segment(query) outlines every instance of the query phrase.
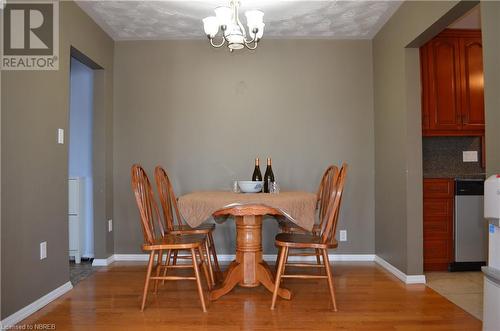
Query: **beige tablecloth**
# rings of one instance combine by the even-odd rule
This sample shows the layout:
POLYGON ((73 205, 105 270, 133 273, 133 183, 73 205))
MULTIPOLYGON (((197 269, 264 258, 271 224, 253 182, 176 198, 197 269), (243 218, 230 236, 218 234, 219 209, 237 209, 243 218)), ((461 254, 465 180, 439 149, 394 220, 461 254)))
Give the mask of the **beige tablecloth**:
POLYGON ((256 194, 226 192, 218 191, 207 191, 205 192, 195 192, 180 197, 178 201, 179 210, 182 216, 191 227, 196 227, 212 216, 213 213, 230 205, 235 204, 262 204, 276 209, 282 212, 291 221, 305 229, 311 231, 315 222, 316 195, 308 192, 283 192, 276 194, 254 193, 256 194))

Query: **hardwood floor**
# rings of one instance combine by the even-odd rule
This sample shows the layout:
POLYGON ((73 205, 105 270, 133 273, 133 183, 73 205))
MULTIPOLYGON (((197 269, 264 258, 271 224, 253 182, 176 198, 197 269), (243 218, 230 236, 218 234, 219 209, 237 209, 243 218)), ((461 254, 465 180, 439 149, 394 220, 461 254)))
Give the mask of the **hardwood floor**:
POLYGON ((329 294, 326 280, 316 280, 285 279, 285 286, 292 291, 292 301, 278 299, 276 310, 270 311, 271 295, 264 287, 254 288, 235 288, 232 292, 216 301, 208 303, 208 313, 203 313, 200 307, 195 283, 187 281, 179 282, 168 282, 161 287, 157 295, 150 294, 144 313, 139 310, 145 272, 145 264, 120 262, 106 268, 101 268, 91 276, 77 284, 73 290, 34 314, 19 324, 54 323, 56 330, 276 330, 395 330, 481 330, 481 322, 474 317, 424 285, 405 285, 373 262, 335 262, 334 267, 335 282, 338 312, 329 311, 329 294))

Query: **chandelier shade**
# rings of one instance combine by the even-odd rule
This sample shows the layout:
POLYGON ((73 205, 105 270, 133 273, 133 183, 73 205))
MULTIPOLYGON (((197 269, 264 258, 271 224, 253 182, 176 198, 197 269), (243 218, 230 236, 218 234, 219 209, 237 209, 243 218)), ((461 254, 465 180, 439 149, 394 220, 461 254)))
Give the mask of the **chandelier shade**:
POLYGON ((232 18, 232 11, 230 7, 226 6, 220 6, 214 9, 214 11, 217 19, 220 26, 227 26, 231 24, 232 18))
POLYGON ((255 27, 257 29, 259 25, 263 23, 263 18, 264 14, 262 11, 256 10, 250 10, 245 12, 245 14, 247 21, 247 25, 249 29, 249 31, 253 31, 255 27))
POLYGON ((210 16, 212 17, 207 17, 203 19, 204 26, 204 30, 206 35, 211 37, 212 39, 216 35, 219 29, 219 26, 217 18, 214 16, 210 16))

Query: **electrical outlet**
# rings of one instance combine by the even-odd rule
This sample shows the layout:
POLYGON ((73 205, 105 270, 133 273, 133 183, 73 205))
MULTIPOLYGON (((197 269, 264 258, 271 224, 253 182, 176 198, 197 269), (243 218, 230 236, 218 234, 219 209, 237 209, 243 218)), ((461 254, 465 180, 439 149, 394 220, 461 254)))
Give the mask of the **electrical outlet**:
POLYGON ((64 129, 60 128, 58 129, 57 140, 58 144, 64 144, 64 129))
POLYGON ((108 232, 112 232, 113 228, 112 219, 109 219, 108 222, 108 232))
POLYGON ((478 162, 478 152, 476 151, 463 151, 463 162, 478 162))
POLYGON ((340 230, 340 241, 347 241, 347 230, 340 230))
POLYGON ((40 260, 47 258, 47 241, 46 243, 45 241, 40 243, 40 260))

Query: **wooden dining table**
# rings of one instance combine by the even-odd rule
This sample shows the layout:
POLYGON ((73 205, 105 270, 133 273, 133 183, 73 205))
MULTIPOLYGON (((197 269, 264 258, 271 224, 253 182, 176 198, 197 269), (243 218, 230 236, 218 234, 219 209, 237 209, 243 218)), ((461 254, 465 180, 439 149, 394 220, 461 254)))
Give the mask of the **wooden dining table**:
MULTIPOLYGON (((283 192, 279 194, 241 194, 229 192, 195 192, 179 198, 179 209, 188 224, 195 227, 205 215, 226 219, 234 219, 236 224, 236 256, 227 269, 222 284, 210 292, 210 300, 216 300, 229 292, 237 285, 244 287, 257 287, 262 285, 272 293, 274 290, 274 276, 268 264, 263 260, 262 239, 262 225, 264 216, 269 215, 280 217, 286 217, 306 229, 310 229, 313 225, 317 199, 315 194, 307 192, 283 192)), ((280 288, 278 292, 279 296, 285 299, 291 299, 291 293, 288 289, 280 288)))

